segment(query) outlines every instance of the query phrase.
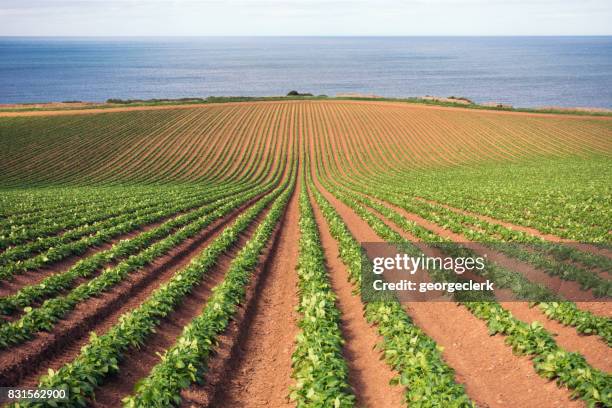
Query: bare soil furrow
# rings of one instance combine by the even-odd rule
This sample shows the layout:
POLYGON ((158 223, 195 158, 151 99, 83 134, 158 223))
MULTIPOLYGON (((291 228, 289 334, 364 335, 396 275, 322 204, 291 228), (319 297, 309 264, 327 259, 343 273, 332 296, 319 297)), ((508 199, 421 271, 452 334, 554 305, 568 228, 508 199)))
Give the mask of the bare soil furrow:
MULTIPOLYGON (((405 304, 405 308, 416 324, 438 343, 443 349, 443 357, 448 364, 455 369, 457 382, 465 384, 468 395, 481 406, 498 407, 536 406, 541 407, 579 407, 585 405, 580 401, 571 400, 569 390, 557 387, 554 382, 545 380, 537 375, 529 358, 513 355, 511 348, 505 344, 503 336, 490 336, 485 323, 472 315, 467 309, 450 302, 411 302, 405 304)), ((321 189, 326 198, 332 203, 359 242, 380 242, 380 238, 372 239, 373 230, 348 207, 325 190, 321 189)))
POLYGON ((253 234, 257 226, 265 216, 266 212, 262 212, 256 219, 245 231, 241 233, 237 242, 225 253, 220 256, 215 266, 207 273, 205 277, 181 302, 170 314, 163 319, 154 332, 140 348, 130 350, 119 363, 119 372, 110 378, 95 391, 95 400, 89 401, 92 407, 103 407, 120 406, 123 397, 132 393, 135 385, 138 380, 148 375, 150 371, 160 360, 160 355, 176 342, 183 330, 195 317, 199 315, 207 302, 213 288, 222 281, 233 259, 253 234))
POLYGON ((297 292, 297 276, 295 270, 298 254, 299 229, 298 224, 298 194, 294 192, 279 230, 275 236, 273 245, 262 268, 257 272, 249 289, 245 305, 222 337, 216 355, 211 361, 204 385, 195 385, 183 392, 183 407, 288 407, 293 406, 288 399, 291 382, 291 359, 293 341, 298 331, 296 323, 299 318, 295 309, 298 303, 297 292))
POLYGON ((321 243, 324 250, 330 279, 334 292, 338 297, 337 306, 341 313, 341 327, 345 343, 343 352, 349 368, 349 380, 355 394, 358 406, 371 407, 403 407, 403 389, 398 386, 391 386, 390 382, 398 373, 394 372, 384 361, 380 352, 375 350, 375 346, 382 341, 375 328, 366 321, 360 296, 353 294, 353 286, 348 280, 348 274, 344 265, 340 259, 338 243, 331 235, 319 208, 313 202, 313 206, 317 223, 319 227, 321 243))

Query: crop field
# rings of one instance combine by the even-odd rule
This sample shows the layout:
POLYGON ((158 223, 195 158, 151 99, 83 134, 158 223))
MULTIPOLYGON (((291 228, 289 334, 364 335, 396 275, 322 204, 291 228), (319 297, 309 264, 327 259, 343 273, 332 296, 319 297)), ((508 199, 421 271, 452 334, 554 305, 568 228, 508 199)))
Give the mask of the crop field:
MULTIPOLYGON (((612 255, 612 117, 487 111, 382 101, 329 100, 225 102, 198 106, 129 107, 96 111, 0 113, 0 387, 67 389, 66 401, 20 403, 16 406, 167 407, 612 407, 612 255), (494 254, 480 278, 494 282, 500 296, 474 299, 458 292, 447 302, 400 302, 396 299, 368 300, 361 296, 363 271, 372 265, 363 243, 402 243, 413 254, 494 254), (436 250, 425 243, 446 244, 436 250)), ((461 277, 451 271, 430 270, 428 282, 454 281, 461 277)))

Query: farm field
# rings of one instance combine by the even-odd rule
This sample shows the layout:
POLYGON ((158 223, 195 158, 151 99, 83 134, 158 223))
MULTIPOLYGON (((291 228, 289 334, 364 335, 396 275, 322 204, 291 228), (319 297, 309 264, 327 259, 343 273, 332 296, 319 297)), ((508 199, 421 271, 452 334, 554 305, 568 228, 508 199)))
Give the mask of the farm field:
MULTIPOLYGON (((380 101, 327 100, 241 102, 158 108, 0 114, 0 387, 66 388, 70 399, 57 405, 105 407, 353 407, 612 407, 612 183, 612 117, 487 111, 380 101), (372 266, 362 244, 370 242, 404 243, 413 254, 495 254, 480 278, 492 280, 504 296, 473 299, 457 292, 452 302, 369 301, 360 296, 363 269, 372 266), (424 243, 445 244, 435 251, 424 243)), ((457 280, 457 275, 440 270, 426 276, 430 282, 457 280)))

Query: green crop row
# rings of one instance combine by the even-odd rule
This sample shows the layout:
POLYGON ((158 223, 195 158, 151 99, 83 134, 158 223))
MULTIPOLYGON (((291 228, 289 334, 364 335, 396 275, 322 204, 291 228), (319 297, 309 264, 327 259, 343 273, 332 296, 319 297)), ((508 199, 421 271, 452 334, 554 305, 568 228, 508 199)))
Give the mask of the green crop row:
POLYGON ((510 312, 502 308, 498 303, 490 302, 467 302, 463 304, 477 317, 486 322, 491 335, 498 333, 505 335, 507 344, 511 346, 514 352, 518 354, 532 356, 535 370, 542 377, 555 380, 559 384, 569 388, 572 392, 572 397, 580 397, 591 407, 607 407, 612 406, 612 375, 605 373, 590 366, 581 354, 564 350, 556 344, 554 337, 537 322, 529 324, 514 318, 510 312))
MULTIPOLYGON (((171 204, 166 203, 164 206, 160 206, 159 210, 136 217, 132 217, 126 222, 112 227, 102 231, 98 231, 94 234, 83 238, 77 241, 67 242, 30 258, 5 265, 0 267, 0 280, 5 279, 9 279, 17 273, 40 268, 44 266, 63 259, 71 255, 79 254, 83 253, 86 249, 103 243, 118 235, 129 232, 144 225, 149 224, 182 211, 189 210, 213 201, 221 197, 226 196, 228 192, 220 190, 221 192, 185 202, 172 203, 172 199, 168 199, 171 204)), ((230 191, 230 193, 236 193, 241 190, 230 191)))
MULTIPOLYGON (((33 222, 17 224, 11 219, 10 230, 0 232, 0 248, 14 247, 27 241, 53 235, 64 235, 70 232, 69 238, 73 239, 91 233, 90 227, 95 225, 97 230, 107 225, 100 222, 113 220, 116 225, 122 218, 117 218, 129 214, 133 214, 141 210, 150 210, 166 202, 168 195, 159 195, 151 197, 147 197, 137 194, 131 197, 125 197, 118 201, 111 196, 107 198, 108 202, 103 205, 93 205, 83 209, 70 211, 60 214, 56 210, 44 215, 33 222)), ((213 190, 202 190, 195 191, 183 191, 175 192, 169 196, 182 200, 194 199, 204 195, 209 195, 213 190)), ((36 247, 38 251, 43 247, 36 247)))
MULTIPOLYGON (((589 196, 589 205, 598 205, 585 216, 582 208, 572 207, 578 215, 570 227, 578 225, 578 219, 602 218, 606 208, 605 192, 601 192, 602 180, 609 174, 602 170, 607 162, 596 158, 587 162, 580 159, 547 161, 542 164, 532 162, 519 164, 490 165, 467 169, 461 168, 424 171, 389 171, 371 172, 360 159, 328 155, 334 148, 330 147, 317 156, 320 166, 333 174, 334 181, 371 196, 380 197, 401 207, 403 197, 433 194, 461 195, 477 199, 489 197, 478 193, 484 189, 500 200, 501 205, 513 202, 513 195, 526 191, 526 201, 520 204, 522 209, 530 209, 529 200, 540 197, 550 190, 550 180, 555 179, 557 185, 567 187, 560 193, 569 195, 572 201, 581 200, 581 194, 589 196), (519 174, 518 182, 499 184, 500 177, 513 176, 519 174), (576 177, 582 178, 585 191, 574 189, 576 177), (338 159, 349 166, 341 171, 334 159, 338 159), (507 186, 511 192, 510 196, 496 195, 507 186), (466 188, 466 181, 480 180, 466 188), (387 195, 398 196, 398 201, 389 200, 387 195)), ((598 334, 610 344, 612 325, 609 318, 594 315, 588 311, 580 310, 572 303, 568 303, 568 307, 557 309, 557 313, 548 313, 549 317, 565 324, 572 324, 581 334, 598 334), (561 316, 561 311, 569 313, 561 316)), ((519 241, 526 239, 562 261, 570 258, 586 265, 609 265, 609 260, 565 246, 547 242, 533 236, 504 229, 519 241)), ((518 273, 499 268, 491 268, 496 274, 497 283, 510 288, 521 298, 534 298, 534 292, 542 299, 557 300, 556 296, 541 285, 534 284, 518 273)), ((416 228, 423 240, 436 242, 441 238, 410 221, 404 220, 404 226, 411 223, 413 236, 416 228)), ((541 209, 544 214, 555 214, 546 211, 555 206, 555 199, 546 196, 546 205, 541 209)), ((491 231, 491 236, 495 236, 497 231, 491 231)))
POLYGON ((181 404, 180 391, 193 383, 202 381, 207 368, 207 364, 217 345, 219 335, 226 329, 238 306, 245 298, 247 285, 263 251, 283 213, 294 187, 294 181, 288 189, 275 201, 263 222, 259 225, 253 236, 233 260, 223 281, 214 288, 211 296, 201 314, 195 318, 184 328, 182 333, 173 346, 166 350, 158 364, 154 366, 149 375, 139 381, 134 394, 123 399, 124 407, 166 407, 181 404))
MULTIPOLYGON (((545 378, 554 379, 560 384, 571 389, 573 395, 581 398, 592 406, 609 406, 612 402, 612 376, 590 366, 582 355, 565 351, 557 345, 552 335, 536 322, 528 324, 517 319, 492 299, 482 302, 467 301, 470 299, 460 299, 463 295, 459 292, 455 292, 455 297, 475 316, 487 323, 491 335, 498 333, 505 334, 507 343, 513 348, 514 353, 528 355, 533 357, 534 367, 537 373, 545 378)), ((366 221, 381 238, 388 242, 402 242, 410 246, 412 244, 390 228, 376 216, 357 202, 339 193, 334 188, 330 189, 339 199, 352 208, 360 217, 366 221)), ((433 280, 448 281, 458 281, 458 276, 452 271, 442 271, 428 270, 433 280)), ((415 254, 421 253, 419 249, 415 249, 415 254)))
POLYGON ((547 317, 557 321, 567 326, 575 327, 578 332, 587 335, 597 334, 607 343, 609 347, 612 347, 612 319, 607 317, 594 315, 587 311, 579 309, 575 303, 564 301, 562 302, 539 302, 538 306, 547 317))
POLYGON ((292 376, 296 382, 290 395, 292 400, 296 402, 297 407, 352 407, 355 403, 355 397, 348 382, 348 367, 342 355, 342 348, 344 341, 340 327, 340 314, 335 304, 336 298, 328 278, 323 251, 321 247, 318 229, 310 202, 307 187, 303 181, 299 198, 300 226, 299 254, 297 270, 299 299, 298 312, 302 315, 298 324, 300 331, 296 338, 296 347, 292 356, 292 376))
POLYGON ((404 208, 438 224, 454 232, 462 234, 468 240, 492 243, 497 241, 501 245, 491 245, 494 249, 516 259, 529 263, 544 271, 548 274, 565 280, 578 282, 584 290, 592 289, 595 296, 612 296, 612 281, 602 278, 591 270, 587 270, 572 264, 554 260, 542 254, 543 251, 554 256, 577 261, 593 268, 603 268, 612 271, 612 260, 603 257, 585 256, 578 250, 567 247, 562 253, 557 244, 546 243, 541 240, 521 232, 512 230, 499 225, 493 225, 472 216, 456 213, 439 206, 435 206, 428 203, 420 203, 404 198, 399 200, 404 208), (527 250, 525 245, 509 245, 511 241, 520 242, 533 242, 535 246, 532 251, 527 250))
POLYGON ((176 229, 184 226, 208 214, 226 203, 234 201, 236 197, 232 196, 219 199, 210 204, 206 205, 186 214, 180 215, 167 221, 161 225, 148 231, 144 232, 133 238, 120 241, 107 250, 101 251, 89 257, 79 261, 65 272, 54 274, 44 279, 40 283, 24 287, 14 294, 4 297, 0 297, 0 313, 7 315, 11 314, 21 308, 27 307, 34 302, 39 301, 70 288, 78 278, 88 278, 104 265, 112 261, 118 261, 136 253, 161 238, 171 233, 176 229))
POLYGON ((398 194, 396 188, 380 186, 375 190, 361 188, 354 183, 346 182, 347 187, 388 201, 456 233, 463 235, 466 240, 490 243, 492 248, 509 256, 531 264, 552 276, 556 276, 562 279, 578 282, 584 290, 592 289, 595 296, 612 296, 612 281, 603 278, 591 270, 597 268, 608 271, 612 271, 612 260, 605 257, 583 252, 577 249, 567 246, 549 242, 521 231, 514 230, 498 224, 492 224, 471 215, 461 214, 437 205, 409 198, 402 194, 398 194), (523 245, 511 245, 507 242, 529 243, 530 247, 523 245), (573 260, 576 264, 565 262, 573 260))
POLYGON ((197 219, 166 238, 156 242, 138 254, 129 257, 113 267, 105 270, 97 277, 80 285, 66 295, 47 300, 38 308, 27 308, 24 315, 18 320, 0 326, 0 349, 24 342, 30 338, 37 332, 43 330, 51 330, 56 322, 84 300, 97 295, 110 289, 123 280, 132 272, 149 264, 187 239, 194 236, 204 228, 216 220, 228 214, 250 199, 263 192, 261 188, 253 191, 244 193, 197 219))
MULTIPOLYGON (((117 227, 123 230, 134 226, 134 220, 154 214, 167 208, 169 199, 176 207, 181 207, 193 205, 193 202, 202 202, 202 195, 182 197, 180 193, 173 197, 165 197, 165 200, 154 198, 142 203, 141 208, 134 211, 126 211, 117 216, 98 222, 81 225, 73 229, 65 231, 59 235, 44 236, 44 234, 40 234, 36 240, 19 245, 10 247, 0 254, 0 265, 6 265, 29 258, 50 248, 56 248, 73 244, 90 238, 96 235, 111 238, 112 236, 107 231, 116 231, 117 227)), ((31 229, 34 234, 38 234, 36 226, 31 229)), ((217 194, 224 193, 221 189, 217 194)), ((207 193, 204 198, 209 197, 207 193)), ((101 214, 105 210, 100 210, 101 214)))
POLYGON ((471 211, 513 224, 534 228, 544 233, 551 234, 579 242, 610 244, 612 240, 608 232, 612 229, 609 204, 612 199, 612 191, 610 180, 610 162, 608 156, 577 157, 523 161, 514 163, 494 163, 478 166, 416 172, 406 171, 401 174, 374 175, 366 180, 362 177, 369 185, 385 185, 406 196, 420 196, 465 210, 471 211))
MULTIPOLYGON (((517 298, 531 301, 542 300, 539 306, 544 311, 546 316, 567 325, 575 327, 578 332, 589 335, 597 334, 610 345, 612 345, 612 323, 609 318, 595 315, 587 311, 578 309, 574 303, 566 301, 559 303, 563 299, 544 286, 532 282, 523 275, 486 260, 486 267, 483 271, 474 270, 477 274, 492 280, 498 287, 511 289, 517 298)), ((449 240, 435 234, 413 222, 407 220, 396 212, 364 195, 359 195, 345 191, 342 194, 357 202, 362 203, 374 209, 393 222, 405 231, 418 238, 428 242, 446 242, 440 249, 452 256, 459 257, 475 257, 473 251, 458 244, 452 246, 449 240)), ((390 202, 403 208, 403 202, 384 195, 379 195, 390 202)))
POLYGON ((271 105, 253 107, 242 105, 225 109, 213 108, 120 112, 84 117, 76 115, 29 118, 2 118, 0 128, 6 135, 0 144, 11 153, 0 170, 0 187, 43 187, 61 185, 115 186, 128 184, 181 183, 207 183, 252 181, 254 177, 264 174, 263 167, 275 159, 276 144, 285 143, 285 138, 267 132, 266 126, 278 132, 288 109, 278 109, 271 105), (78 166, 67 166, 75 154, 79 154, 78 166), (228 131, 234 133, 231 139, 223 137, 228 131), (274 120, 275 115, 282 120, 274 120), (248 173, 247 179, 241 176, 248 173))
MULTIPOLYGON (((270 203, 280 194, 286 184, 267 195, 243 213, 202 251, 188 266, 178 272, 167 282, 154 291, 140 306, 121 316, 118 323, 104 334, 99 336, 93 333, 88 344, 82 348, 80 354, 73 360, 56 371, 52 370, 40 379, 39 386, 43 388, 64 388, 69 390, 70 399, 66 406, 86 406, 89 397, 94 395, 96 386, 102 383, 106 377, 119 371, 118 364, 123 355, 131 348, 140 346, 164 318, 177 307, 185 296, 199 283, 204 276, 215 264, 220 256, 236 243, 240 235, 270 203)), ((33 403, 27 406, 46 406, 46 403, 33 403)))
MULTIPOLYGON (((400 375, 393 381, 405 388, 405 400, 409 407, 475 407, 474 403, 470 401, 463 386, 455 382, 454 372, 443 360, 441 351, 435 342, 415 325, 399 303, 393 299, 386 301, 366 303, 365 314, 368 321, 376 325, 383 340, 379 346, 386 361, 400 375)), ((328 224, 331 235, 338 241, 341 261, 346 265, 350 279, 355 284, 355 291, 359 290, 361 284, 362 266, 370 262, 363 253, 360 245, 355 239, 342 219, 334 208, 323 196, 320 192, 313 188, 315 199, 328 224)))
MULTIPOLYGON (((147 186, 95 187, 81 187, 22 188, 5 190, 0 200, 0 214, 4 217, 0 221, 1 232, 14 226, 31 225, 52 218, 54 214, 67 218, 72 215, 76 215, 85 212, 91 208, 102 208, 106 207, 115 201, 129 200, 134 197, 140 197, 145 200, 153 196, 158 195, 160 186, 155 187, 147 186)), ((173 195, 180 191, 188 193, 196 192, 212 186, 202 185, 162 186, 164 193, 173 195)))

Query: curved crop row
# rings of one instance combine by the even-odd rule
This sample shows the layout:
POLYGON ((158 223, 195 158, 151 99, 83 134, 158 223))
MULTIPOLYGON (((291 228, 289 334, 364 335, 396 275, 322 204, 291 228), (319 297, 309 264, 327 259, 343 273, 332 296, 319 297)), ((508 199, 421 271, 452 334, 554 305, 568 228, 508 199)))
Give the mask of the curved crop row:
MULTIPOLYGON (((118 362, 122 355, 132 347, 138 347, 155 328, 164 317, 168 315, 203 277, 221 255, 237 240, 240 233, 279 195, 286 184, 262 199, 238 217, 234 223, 228 227, 185 268, 176 273, 169 281, 158 288, 138 307, 122 316, 117 324, 104 334, 99 336, 92 334, 89 342, 75 359, 56 371, 50 371, 48 375, 40 379, 39 387, 44 388, 66 388, 70 390, 70 399, 69 406, 87 406, 87 398, 94 394, 96 385, 100 384, 107 376, 118 371, 118 362)), ((31 406, 44 406, 44 404, 35 403, 31 406)))
MULTIPOLYGON (((393 187, 389 187, 380 180, 373 180, 365 176, 346 177, 344 173, 347 169, 348 159, 341 154, 329 155, 331 151, 342 151, 341 147, 335 147, 331 144, 338 141, 328 138, 321 138, 320 144, 323 150, 319 153, 329 158, 320 164, 334 174, 336 180, 360 191, 364 191, 368 194, 380 197, 381 192, 388 193, 382 198, 402 207, 406 200, 401 197, 401 201, 389 199, 389 194, 393 197, 398 196, 397 191, 402 185, 396 182, 393 187), (361 185, 367 185, 368 187, 356 186, 355 180, 359 180, 361 185), (376 191, 369 186, 377 185, 376 191)), ((576 310, 575 305, 570 315, 562 316, 558 313, 547 313, 549 317, 567 324, 572 323, 581 333, 588 334, 598 333, 608 342, 610 335, 610 326, 609 319, 594 315, 586 311, 576 310)), ((570 255, 577 258, 584 263, 590 263, 596 266, 606 266, 608 262, 600 257, 594 257, 569 248, 560 249, 558 245, 544 242, 540 239, 532 237, 531 241, 540 246, 545 246, 545 250, 550 253, 556 253, 559 258, 570 255)), ((534 285, 514 272, 506 271, 513 276, 509 281, 507 276, 500 280, 515 291, 517 290, 524 295, 541 292, 541 287, 534 285)), ((580 276, 583 282, 598 282, 599 291, 607 292, 610 283, 599 278, 591 272, 582 271, 574 274, 566 274, 566 278, 579 279, 575 276, 580 276)), ((563 275, 562 271, 575 271, 579 269, 572 266, 565 266, 559 269, 553 268, 562 264, 552 264, 548 260, 545 264, 541 261, 537 263, 548 267, 547 273, 563 275)), ((411 232, 423 239, 436 241, 440 239, 435 235, 421 229, 414 230, 415 225, 411 225, 411 232)), ((558 299, 550 293, 540 298, 558 299)), ((491 235, 478 237, 482 240, 491 240, 491 235)), ((514 231, 509 231, 520 237, 529 237, 523 233, 518 234, 514 231)), ((478 234, 478 231, 470 230, 474 234, 478 234)), ((447 222, 440 223, 446 226, 447 222)), ((568 307, 562 310, 569 311, 568 307)))
MULTIPOLYGON (((475 302, 471 300, 462 301, 463 305, 477 317, 486 322, 492 335, 499 333, 506 335, 506 341, 512 348, 515 353, 533 356, 534 368, 538 374, 546 378, 555 379, 558 383, 571 389, 574 396, 578 396, 590 404, 606 406, 611 403, 612 395, 611 389, 612 381, 612 376, 590 366, 581 354, 568 352, 557 345, 552 335, 548 332, 538 323, 527 324, 515 318, 500 305, 492 299, 485 299, 485 301, 475 302)), ((388 242, 403 242, 411 246, 413 245, 390 228, 368 210, 359 204, 336 192, 332 189, 339 199, 354 210, 362 218, 366 221, 381 238, 388 242)), ((427 270, 433 279, 452 282, 457 281, 458 277, 454 272, 448 272, 427 270)), ((420 250, 412 246, 414 256, 420 256, 420 250)), ((455 296, 459 298, 463 295, 459 292, 455 292, 455 296)))
MULTIPOLYGON (((468 397, 463 386, 455 382, 453 370, 444 361, 437 344, 415 325, 397 301, 391 299, 383 302, 370 302, 365 305, 365 315, 367 320, 377 326, 379 334, 384 338, 380 348, 388 364, 400 374, 395 382, 406 388, 405 400, 409 406, 440 406, 471 407, 475 406, 468 397)), ((341 261, 346 265, 349 275, 357 290, 361 287, 362 265, 370 262, 338 213, 319 191, 313 188, 314 197, 328 224, 331 235, 338 241, 341 261)))
MULTIPOLYGON (((76 228, 63 231, 60 235, 50 236, 44 236, 41 234, 35 241, 9 247, 4 252, 0 253, 0 265, 5 265, 28 259, 48 249, 62 247, 73 243, 82 239, 85 240, 95 234, 100 236, 113 237, 107 231, 119 227, 122 232, 126 232, 124 224, 133 225, 133 221, 164 209, 167 208, 167 202, 161 201, 157 198, 153 199, 144 201, 142 208, 133 211, 126 211, 116 216, 101 221, 83 225, 76 228)), ((200 199, 201 194, 183 199, 179 193, 176 198, 172 199, 175 205, 179 206, 200 199)))
POLYGON ((40 268, 63 259, 71 255, 77 255, 82 253, 90 247, 104 243, 117 236, 131 231, 142 226, 155 222, 179 212, 192 209, 215 200, 219 196, 223 196, 223 191, 216 194, 213 192, 212 196, 197 197, 196 199, 175 203, 170 201, 171 205, 166 204, 161 206, 157 210, 150 213, 146 213, 138 217, 130 217, 126 222, 115 225, 103 231, 97 231, 95 234, 84 237, 75 241, 70 241, 59 245, 55 247, 51 247, 46 251, 37 255, 33 254, 28 249, 24 250, 24 254, 19 256, 26 259, 11 262, 0 266, 0 279, 7 279, 18 273, 40 268), (34 256, 26 258, 29 254, 34 256))
POLYGON ((24 287, 14 294, 0 298, 0 313, 10 314, 19 309, 69 288, 79 278, 88 278, 96 271, 109 262, 122 260, 142 250, 154 242, 170 234, 179 228, 186 226, 203 217, 209 217, 211 213, 223 205, 235 201, 235 196, 218 199, 210 204, 199 208, 189 213, 178 216, 162 224, 131 239, 122 240, 107 250, 99 252, 89 257, 79 261, 65 272, 54 274, 36 284, 24 287))
POLYGON ((260 257, 282 215, 296 183, 293 181, 284 193, 275 201, 265 219, 258 227, 253 236, 233 260, 223 281, 216 287, 201 314, 195 318, 184 328, 182 333, 173 346, 164 353, 160 361, 151 371, 149 375, 138 383, 134 395, 124 398, 124 407, 165 407, 179 404, 181 400, 180 391, 188 387, 191 383, 202 380, 206 370, 207 363, 214 351, 219 336, 227 327, 239 304, 244 300, 246 289, 254 269, 259 262, 260 257))
POLYGON ((18 344, 28 339, 39 330, 50 330, 54 324, 71 310, 79 303, 86 299, 108 290, 126 278, 128 274, 152 262, 185 240, 195 235, 215 220, 224 216, 241 205, 264 191, 262 188, 239 195, 216 209, 200 217, 171 235, 151 245, 139 253, 129 257, 115 266, 104 271, 97 277, 78 286, 67 295, 47 300, 38 308, 28 308, 23 317, 16 321, 0 326, 0 347, 5 348, 11 345, 18 344))
MULTIPOLYGON (((106 225, 115 225, 128 214, 138 214, 138 210, 149 210, 164 199, 158 195, 150 197, 132 193, 131 197, 123 197, 119 202, 113 193, 106 196, 106 202, 102 205, 90 205, 85 208, 73 209, 62 216, 56 210, 41 216, 37 220, 27 224, 17 223, 15 219, 9 217, 7 221, 10 226, 0 238, 0 248, 7 248, 11 249, 20 244, 33 239, 41 240, 41 238, 54 235, 63 237, 70 233, 70 240, 97 231, 106 225), (111 220, 110 224, 103 223, 111 220)), ((191 198, 203 193, 200 191, 184 191, 177 192, 168 194, 175 195, 181 199, 191 198)), ((44 247, 39 245, 35 248, 39 250, 44 247)), ((55 241, 50 245, 56 245, 55 241)))
MULTIPOLYGON (((578 309, 575 303, 565 300, 560 296, 544 286, 530 281, 523 275, 486 260, 486 268, 482 271, 476 271, 477 274, 491 280, 500 288, 509 288, 517 298, 531 301, 535 299, 542 300, 538 304, 547 317, 573 327, 580 333, 588 335, 598 334, 608 345, 612 345, 612 324, 610 318, 603 316, 597 316, 587 311, 578 309)), ((396 212, 379 203, 365 196, 352 194, 345 191, 343 194, 352 199, 376 210, 405 231, 418 238, 428 242, 445 242, 441 249, 450 256, 474 256, 473 251, 459 244, 451 245, 451 241, 443 238, 407 220, 396 212)), ((386 201, 405 209, 401 201, 397 201, 384 195, 386 201)))
POLYGON ((332 290, 327 274, 324 255, 320 242, 318 228, 314 219, 314 214, 311 206, 307 187, 302 179, 302 187, 299 198, 300 226, 299 254, 297 271, 298 275, 299 304, 298 311, 302 316, 298 324, 301 330, 296 339, 296 347, 292 356, 293 378, 297 381, 290 398, 300 407, 352 407, 355 403, 355 397, 348 382, 348 368, 341 351, 344 341, 340 327, 340 313, 335 305, 336 297, 332 290))

